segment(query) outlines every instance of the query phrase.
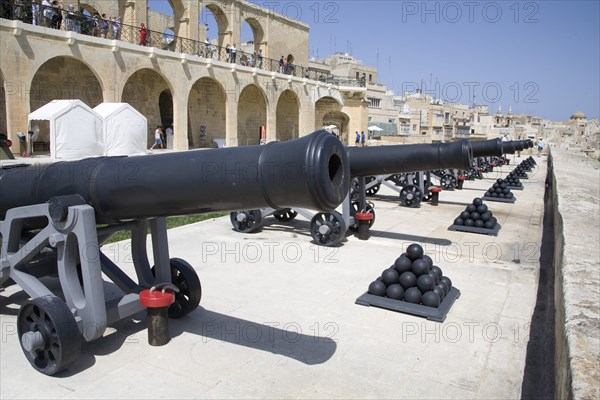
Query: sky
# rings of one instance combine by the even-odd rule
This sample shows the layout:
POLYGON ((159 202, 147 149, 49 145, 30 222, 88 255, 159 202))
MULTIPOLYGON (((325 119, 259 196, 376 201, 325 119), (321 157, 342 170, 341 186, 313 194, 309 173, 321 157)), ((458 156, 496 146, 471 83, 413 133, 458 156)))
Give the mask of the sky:
MULTIPOLYGON (((589 118, 600 118, 600 1, 514 1, 446 1, 354 0, 332 1, 300 0, 292 1, 267 0, 251 2, 309 25, 309 56, 323 58, 334 52, 348 53, 365 64, 378 68, 380 82, 385 84, 397 94, 419 88, 436 98, 449 102, 487 104, 491 113, 501 107, 505 113, 511 106, 514 113, 525 113, 559 121, 566 120, 576 111, 581 111, 589 118)), ((150 9, 172 14, 167 0, 150 0, 150 9)), ((209 38, 217 29, 213 19, 204 10, 200 21, 209 25, 209 38)), ((242 30, 242 40, 251 39, 250 29, 246 24, 242 30)))

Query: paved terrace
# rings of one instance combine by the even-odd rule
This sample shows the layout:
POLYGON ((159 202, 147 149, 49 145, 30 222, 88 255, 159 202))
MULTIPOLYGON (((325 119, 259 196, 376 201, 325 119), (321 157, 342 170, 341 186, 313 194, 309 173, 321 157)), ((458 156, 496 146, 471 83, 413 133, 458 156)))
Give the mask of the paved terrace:
MULTIPOLYGON (((11 286, 0 297, 1 347, 0 398, 453 398, 520 398, 523 384, 531 386, 527 352, 533 341, 543 351, 548 344, 531 333, 536 321, 540 268, 540 254, 547 162, 544 156, 516 196, 515 204, 486 202, 502 226, 497 237, 449 231, 447 227, 474 197, 481 196, 497 177, 504 177, 519 159, 479 181, 466 182, 464 191, 443 191, 439 207, 423 204, 417 210, 398 206, 396 193, 384 187, 375 201, 377 216, 370 241, 361 241, 349 235, 339 248, 320 248, 310 243, 309 222, 300 217, 286 225, 270 218, 260 232, 252 234, 234 233, 227 217, 169 230, 171 256, 188 260, 198 271, 204 290, 200 308, 183 319, 171 321, 172 342, 160 348, 147 345, 145 316, 119 323, 97 342, 84 344, 79 362, 58 376, 48 377, 35 372, 24 358, 15 333, 16 313, 28 296, 11 286), (354 305, 357 296, 414 241, 419 243, 461 292, 443 323, 376 308, 354 305)), ((598 170, 567 155, 554 156, 555 173, 557 238, 564 227, 563 241, 555 243, 564 274, 557 274, 557 302, 565 302, 566 330, 557 329, 557 338, 567 338, 565 345, 556 344, 563 356, 557 369, 568 374, 555 397, 598 398, 598 178, 598 170)), ((127 271, 133 271, 125 242, 108 246, 103 250, 127 271)), ((538 395, 554 392, 547 388, 538 395)))

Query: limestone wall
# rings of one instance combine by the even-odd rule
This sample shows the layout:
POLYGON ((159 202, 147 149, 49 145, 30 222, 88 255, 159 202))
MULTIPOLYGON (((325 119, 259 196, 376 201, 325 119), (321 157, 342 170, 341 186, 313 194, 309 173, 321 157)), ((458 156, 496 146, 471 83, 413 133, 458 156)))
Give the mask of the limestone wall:
POLYGON ((564 152, 553 148, 549 160, 555 208, 555 257, 556 353, 556 379, 555 396, 559 399, 600 399, 600 249, 598 245, 600 241, 600 217, 598 213, 600 206, 600 171, 598 162, 580 154, 564 152))

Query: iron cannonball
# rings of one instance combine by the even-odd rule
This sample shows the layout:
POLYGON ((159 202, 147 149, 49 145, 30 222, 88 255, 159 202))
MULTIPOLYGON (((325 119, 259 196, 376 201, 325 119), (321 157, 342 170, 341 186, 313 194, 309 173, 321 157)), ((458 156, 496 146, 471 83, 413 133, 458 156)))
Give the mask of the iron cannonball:
POLYGON ((412 288, 407 289, 404 294, 404 300, 411 303, 418 304, 420 303, 422 298, 422 294, 420 290, 416 287, 412 287, 412 288))
POLYGON ((489 221, 492 217, 492 213, 489 211, 487 211, 481 214, 481 220, 483 220, 485 222, 489 221))
POLYGON ((433 266, 433 261, 430 256, 426 255, 423 255, 422 259, 428 262, 429 269, 430 271, 433 266))
POLYGON ((424 252, 422 247, 418 244, 412 244, 407 247, 406 252, 407 256, 413 261, 419 259, 423 256, 424 252))
POLYGON ((404 272, 410 271, 411 269, 412 262, 404 252, 401 256, 397 258, 394 264, 394 266, 398 273, 401 274, 404 272))
POLYGON ((437 284, 439 281, 439 277, 437 273, 431 270, 430 270, 427 275, 429 275, 434 281, 434 285, 438 285, 437 284))
POLYGON ((443 289, 436 284, 432 291, 438 295, 440 303, 442 300, 443 302, 444 296, 445 298, 445 293, 443 289))
POLYGON ((494 217, 493 217, 489 220, 491 221, 495 224, 494 225, 497 223, 497 219, 494 217))
POLYGON ((492 222, 494 221, 489 220, 484 223, 484 228, 490 229, 494 229, 495 225, 496 224, 492 222))
POLYGON ((499 193, 497 197, 500 198, 504 198, 507 196, 503 193, 499 193))
POLYGON ((399 275, 395 268, 391 267, 382 272, 382 276, 381 274, 382 280, 386 286, 389 286, 395 284, 399 282, 399 275))
POLYGON ((440 278, 440 282, 444 282, 448 287, 448 289, 452 288, 452 282, 449 277, 445 276, 443 276, 440 278))
POLYGON ((436 286, 437 287, 443 290, 445 296, 448 293, 450 288, 441 280, 440 280, 436 286))
POLYGON ((397 300, 402 300, 402 299, 404 295, 404 290, 401 286, 400 284, 393 284, 388 287, 386 291, 386 297, 397 300))
POLYGON ((501 178, 499 178, 495 181, 500 184, 503 182, 503 179, 501 178))
POLYGON ((484 202, 480 199, 482 198, 474 198, 473 202, 471 203, 476 206, 476 207, 482 204, 484 202))
POLYGON ((492 197, 493 193, 491 191, 487 191, 484 195, 484 197, 492 197))
POLYGON ((494 191, 494 192, 499 194, 502 193, 502 189, 498 188, 497 187, 494 191))
POLYGON ((471 227, 474 226, 474 220, 470 218, 469 218, 465 220, 464 221, 464 225, 467 226, 471 227))
POLYGON ((480 218, 480 213, 477 212, 477 211, 470 213, 470 218, 474 221, 479 220, 480 218))
POLYGON ((438 280, 443 276, 443 272, 441 268, 437 266, 433 266, 430 270, 438 275, 438 280))
POLYGON ((496 183, 494 183, 493 186, 494 189, 500 188, 500 184, 496 183))
POLYGON ((464 220, 460 217, 459 217, 454 220, 454 225, 462 225, 464 224, 464 220))
POLYGON ((469 204, 466 208, 466 212, 467 211, 470 213, 476 211, 476 208, 477 206, 473 204, 469 204))
POLYGON ((477 212, 481 214, 485 213, 488 209, 487 205, 483 204, 482 204, 478 206, 477 207, 477 212))
POLYGON ((435 286, 435 282, 433 278, 428 274, 424 274, 424 275, 419 276, 417 280, 417 286, 423 293, 426 292, 433 290, 435 286))
POLYGON ((501 185, 500 183, 500 188, 505 189, 507 188, 507 184, 506 183, 502 183, 501 185))
POLYGON ((440 300, 439 295, 432 291, 428 291, 424 293, 423 293, 421 301, 422 301, 423 305, 431 307, 437 307, 439 306, 441 301, 440 300))
POLYGON ((407 289, 416 286, 417 279, 416 275, 412 272, 408 271, 410 272, 405 272, 400 275, 399 280, 400 285, 406 290, 407 289))
POLYGON ((506 196, 506 194, 510 193, 510 189, 506 187, 506 188, 503 189, 503 192, 506 196))
POLYGON ((463 220, 469 218, 470 216, 470 212, 465 210, 466 211, 461 212, 460 216, 463 220))
POLYGON ((483 228, 485 224, 485 222, 481 219, 477 219, 479 220, 475 220, 474 225, 477 228, 483 228))
POLYGON ((498 197, 498 193, 492 192, 491 195, 491 197, 498 197))
POLYGON ((515 195, 511 192, 510 192, 505 195, 507 199, 512 199, 514 196, 515 195))
POLYGON ((416 259, 412 264, 411 270, 417 277, 428 273, 429 271, 429 264, 426 260, 420 259, 416 259))
POLYGON ((385 296, 386 292, 386 285, 382 282, 384 281, 376 280, 370 284, 368 289, 368 293, 377 296, 385 296))

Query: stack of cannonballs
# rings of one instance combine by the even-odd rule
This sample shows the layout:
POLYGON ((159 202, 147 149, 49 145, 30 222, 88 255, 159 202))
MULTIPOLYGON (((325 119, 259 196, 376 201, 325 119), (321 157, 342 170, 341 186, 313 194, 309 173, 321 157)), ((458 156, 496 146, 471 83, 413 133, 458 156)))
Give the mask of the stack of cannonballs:
POLYGON ((494 198, 502 199, 506 199, 510 200, 514 198, 514 196, 510 189, 508 184, 501 179, 498 179, 488 190, 484 195, 484 198, 491 199, 496 199, 494 198))
POLYGON ((520 164, 510 173, 514 175, 514 177, 521 179, 525 179, 529 177, 527 175, 526 172, 527 172, 525 167, 524 167, 520 164))
POLYGON ((412 244, 407 247, 406 252, 401 254, 396 260, 393 266, 383 271, 380 277, 369 285, 368 293, 373 295, 414 304, 420 304, 430 307, 438 307, 452 287, 452 282, 448 277, 444 276, 442 270, 437 266, 433 266, 433 260, 423 252, 423 248, 417 244, 412 244))
POLYGON ((501 183, 506 183, 509 188, 521 188, 524 186, 523 185, 519 178, 515 177, 517 176, 511 172, 512 173, 509 173, 505 179, 501 180, 503 182, 498 182, 501 183))
POLYGON ((530 172, 536 164, 534 159, 531 157, 529 157, 521 162, 519 165, 520 166, 527 172, 530 172))
POLYGON ((468 205, 464 211, 454 221, 454 225, 488 229, 493 230, 496 226, 497 220, 492 213, 484 203, 481 198, 475 198, 472 203, 468 205))

